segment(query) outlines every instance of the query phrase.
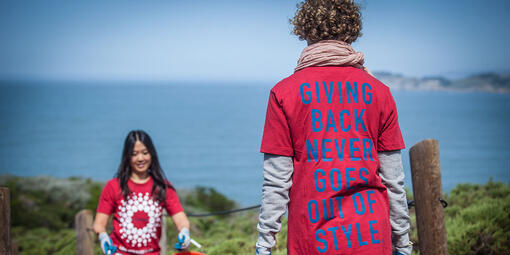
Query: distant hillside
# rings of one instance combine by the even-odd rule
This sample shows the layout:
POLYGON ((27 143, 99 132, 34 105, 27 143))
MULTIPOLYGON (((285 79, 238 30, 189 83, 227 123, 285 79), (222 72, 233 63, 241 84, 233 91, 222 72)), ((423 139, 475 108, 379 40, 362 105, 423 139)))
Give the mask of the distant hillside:
POLYGON ((388 72, 375 72, 374 75, 381 81, 392 89, 399 90, 437 90, 460 91, 480 91, 500 93, 510 93, 510 75, 504 75, 493 73, 486 73, 474 75, 462 79, 452 80, 442 77, 426 77, 424 78, 408 77, 401 75, 388 72))

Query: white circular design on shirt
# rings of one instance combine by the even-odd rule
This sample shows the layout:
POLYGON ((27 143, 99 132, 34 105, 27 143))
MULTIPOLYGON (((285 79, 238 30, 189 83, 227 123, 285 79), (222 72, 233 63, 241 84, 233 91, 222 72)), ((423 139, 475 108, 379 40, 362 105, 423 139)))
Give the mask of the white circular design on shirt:
POLYGON ((121 234, 121 238, 126 242, 131 244, 134 247, 139 247, 146 246, 150 243, 152 239, 156 239, 156 231, 161 222, 162 208, 157 201, 153 201, 148 192, 144 193, 146 194, 133 192, 130 196, 127 197, 127 202, 123 200, 120 201, 118 216, 119 214, 120 228, 119 233, 121 234), (148 222, 141 228, 137 228, 133 223, 133 216, 138 212, 142 212, 146 214, 148 218, 148 222))

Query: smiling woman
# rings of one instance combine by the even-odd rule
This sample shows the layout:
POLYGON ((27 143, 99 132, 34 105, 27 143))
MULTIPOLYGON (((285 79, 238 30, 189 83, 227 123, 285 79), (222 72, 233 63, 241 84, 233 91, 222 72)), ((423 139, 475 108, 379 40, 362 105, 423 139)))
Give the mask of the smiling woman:
POLYGON ((145 183, 148 179, 148 171, 151 164, 151 155, 148 150, 146 146, 141 142, 137 139, 133 148, 133 152, 131 154, 131 159, 130 164, 132 172, 130 178, 133 182, 138 183, 145 183))
POLYGON ((156 150, 149 135, 143 131, 137 130, 129 133, 125 140, 121 163, 116 177, 107 182, 100 197, 93 228, 95 232, 99 234, 100 246, 105 254, 114 254, 117 249, 125 254, 160 254, 159 240, 161 235, 161 217, 164 207, 180 232, 176 248, 185 249, 189 246, 190 240, 189 228, 190 224, 183 210, 174 187, 167 181, 160 166, 156 150), (113 214, 113 231, 109 236, 106 232, 106 225, 111 214, 113 214))

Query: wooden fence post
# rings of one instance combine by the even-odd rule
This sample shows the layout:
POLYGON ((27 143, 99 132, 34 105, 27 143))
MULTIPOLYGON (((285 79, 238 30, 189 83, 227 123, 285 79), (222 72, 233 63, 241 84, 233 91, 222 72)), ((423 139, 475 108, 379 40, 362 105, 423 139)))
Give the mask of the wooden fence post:
POLYGON ((4 254, 8 255, 12 254, 10 232, 10 193, 8 188, 4 187, 0 187, 0 254, 4 254))
POLYGON ((166 255, 168 250, 167 229, 166 222, 167 224, 167 215, 166 211, 165 211, 162 216, 161 223, 161 237, 159 242, 160 248, 160 254, 165 255, 166 255))
POLYGON ((15 240, 11 240, 11 246, 12 254, 10 255, 18 255, 18 252, 19 248, 17 242, 15 240))
POLYGON ((444 255, 448 254, 444 218, 444 209, 439 199, 442 195, 441 173, 438 141, 431 139, 420 141, 410 149, 410 158, 414 199, 416 212, 419 244, 420 255, 444 255))
POLYGON ((92 226, 92 211, 84 209, 77 213, 75 217, 76 242, 76 255, 93 255, 94 241, 94 234, 92 230, 91 232, 92 226))

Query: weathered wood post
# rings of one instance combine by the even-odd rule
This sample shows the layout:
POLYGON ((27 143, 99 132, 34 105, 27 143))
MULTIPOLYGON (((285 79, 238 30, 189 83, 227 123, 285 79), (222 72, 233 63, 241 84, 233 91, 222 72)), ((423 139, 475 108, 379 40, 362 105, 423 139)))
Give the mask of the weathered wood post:
POLYGON ((162 254, 166 255, 168 250, 168 246, 167 241, 168 243, 167 236, 167 225, 166 227, 167 219, 167 215, 166 211, 165 211, 162 216, 161 223, 161 237, 159 243, 160 249, 160 254, 162 254))
POLYGON ((12 254, 10 255, 18 255, 18 252, 19 248, 17 242, 15 240, 11 240, 11 246, 12 254))
POLYGON ((4 187, 0 187, 0 254, 12 255, 10 232, 10 194, 9 189, 4 187))
POLYGON ((76 255, 93 255, 94 241, 94 233, 90 230, 92 227, 92 220, 93 216, 92 211, 84 209, 77 213, 75 217, 76 242, 76 255))
POLYGON ((420 255, 443 255, 448 254, 444 218, 444 209, 439 199, 442 195, 441 173, 438 141, 433 139, 428 139, 415 144, 410 150, 410 158, 412 177, 413 190, 415 202, 418 233, 420 255))

